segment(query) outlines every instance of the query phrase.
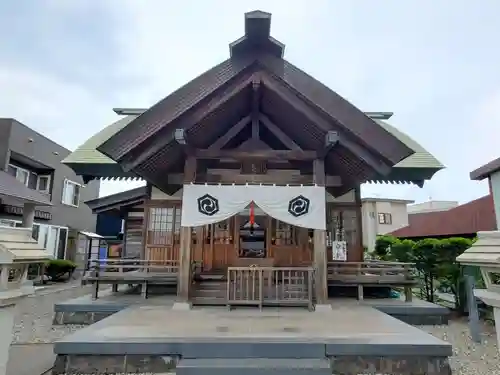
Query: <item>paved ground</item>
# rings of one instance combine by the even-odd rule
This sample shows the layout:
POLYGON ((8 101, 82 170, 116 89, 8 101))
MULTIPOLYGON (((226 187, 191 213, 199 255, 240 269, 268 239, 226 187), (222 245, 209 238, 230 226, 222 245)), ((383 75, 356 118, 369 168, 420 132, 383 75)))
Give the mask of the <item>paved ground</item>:
POLYGON ((11 348, 7 375, 41 375, 51 368, 54 361, 53 347, 51 343, 55 340, 77 330, 80 326, 64 326, 52 327, 53 311, 54 303, 90 293, 88 288, 82 288, 79 283, 48 286, 47 288, 39 288, 35 295, 22 300, 17 306, 17 314, 13 334, 13 344, 11 348))
MULTIPOLYGON (((36 295, 28 298, 18 305, 18 313, 13 334, 14 344, 11 350, 8 375, 41 375, 52 362, 52 342, 56 339, 81 328, 80 326, 60 327, 52 327, 53 307, 54 303, 84 295, 89 293, 89 289, 83 289, 78 286, 68 289, 69 285, 62 285, 38 291, 36 295)), ((421 328, 439 338, 448 341, 453 345, 455 354, 452 359, 453 375, 500 375, 500 355, 496 345, 495 328, 486 323, 482 323, 483 339, 482 344, 474 344, 470 338, 466 320, 456 320, 451 322, 449 326, 427 326, 421 328)))

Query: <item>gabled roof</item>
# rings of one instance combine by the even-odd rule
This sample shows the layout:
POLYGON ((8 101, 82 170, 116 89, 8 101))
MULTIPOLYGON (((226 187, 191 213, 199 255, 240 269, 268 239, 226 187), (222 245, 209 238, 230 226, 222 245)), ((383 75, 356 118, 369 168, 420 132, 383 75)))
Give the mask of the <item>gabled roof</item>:
POLYGON ((52 205, 48 196, 46 196, 36 190, 28 188, 28 187, 6 172, 1 170, 0 171, 0 198, 4 197, 13 198, 20 201, 24 203, 30 203, 34 204, 38 206, 50 206, 52 205))
POLYGON ((134 120, 138 116, 127 116, 118 120, 107 126, 86 141, 73 152, 61 161, 65 164, 78 164, 82 163, 89 164, 104 164, 115 163, 113 160, 99 152, 96 148, 106 141, 127 125, 134 120))
POLYGON ((317 150, 324 147, 325 136, 328 131, 335 131, 342 134, 338 144, 325 158, 326 171, 337 171, 353 183, 364 181, 376 177, 378 173, 387 175, 391 167, 415 152, 360 110, 329 88, 281 57, 283 45, 270 37, 270 14, 258 11, 245 14, 245 36, 231 46, 231 57, 191 81, 156 104, 133 120, 96 149, 119 163, 125 171, 131 171, 156 185, 165 180, 160 177, 182 164, 185 155, 174 139, 175 129, 183 129, 194 148, 206 148, 252 111, 252 98, 259 86, 258 111, 268 117, 304 150, 317 150))
POLYGON ((174 140, 174 129, 182 128, 196 147, 202 148, 213 143, 216 139, 248 114, 252 88, 256 81, 262 86, 261 111, 281 127, 284 132, 305 150, 314 150, 323 145, 326 131, 342 131, 347 143, 354 143, 354 147, 344 147, 343 142, 326 156, 325 162, 327 173, 345 174, 352 183, 371 181, 393 182, 410 181, 421 185, 443 166, 415 142, 419 148, 418 152, 406 142, 412 140, 385 123, 377 122, 336 93, 283 58, 284 45, 269 36, 271 14, 259 10, 245 14, 245 35, 230 45, 231 57, 188 83, 144 112, 134 111, 139 116, 129 116, 112 125, 112 129, 98 134, 77 150, 74 155, 62 161, 81 175, 103 177, 142 177, 157 185, 162 181, 161 176, 183 165, 184 152, 174 140), (160 175, 153 178, 152 173, 155 169, 160 175), (295 122, 299 130, 292 128, 295 122))
POLYGON ((412 238, 442 236, 449 236, 472 235, 480 231, 485 231, 496 230, 497 227, 492 195, 488 195, 483 197, 461 205, 446 211, 430 212, 410 214, 408 217, 409 221, 409 225, 392 232, 391 235, 403 238, 412 238))
POLYGON ((141 187, 114 194, 99 198, 91 200, 85 202, 91 209, 93 213, 98 213, 115 209, 118 209, 122 207, 137 204, 143 202, 147 195, 147 186, 141 187))
MULTIPOLYGON (((96 177, 120 177, 125 173, 117 163, 97 150, 98 146, 103 143, 137 117, 139 115, 129 115, 107 126, 76 149, 73 153, 63 160, 63 163, 68 165, 75 170, 76 174, 91 174, 88 172, 93 171, 96 177)), ((386 121, 376 120, 377 123, 416 152, 395 165, 389 176, 381 176, 379 182, 405 181, 422 181, 430 179, 435 173, 445 167, 430 153, 411 137, 386 121)))
POLYGON ((470 173, 470 179, 473 180, 482 180, 487 177, 488 177, 492 174, 497 172, 500 171, 500 158, 498 158, 478 168, 470 173))

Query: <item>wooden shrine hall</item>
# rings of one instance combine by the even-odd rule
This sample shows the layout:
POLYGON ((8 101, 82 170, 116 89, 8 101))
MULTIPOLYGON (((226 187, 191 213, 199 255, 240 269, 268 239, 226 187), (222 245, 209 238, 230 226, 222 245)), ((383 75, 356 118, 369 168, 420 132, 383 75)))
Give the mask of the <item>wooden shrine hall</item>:
POLYGON ((390 117, 391 113, 365 113, 327 87, 284 59, 285 45, 270 36, 271 15, 260 11, 245 14, 244 36, 230 44, 230 57, 172 93, 148 109, 115 109, 123 118, 92 137, 63 161, 87 181, 94 179, 144 179, 147 186, 87 202, 94 212, 114 213, 125 219, 125 255, 141 257, 152 275, 174 270, 179 300, 196 300, 197 294, 209 281, 223 283, 225 290, 213 292, 228 304, 235 302, 263 304, 267 301, 282 304, 313 300, 318 304, 326 302, 330 263, 360 264, 363 260, 360 185, 366 182, 394 182, 421 185, 443 166, 416 143, 382 121, 390 117), (335 256, 333 245, 347 248, 345 258, 335 256), (415 153, 427 155, 416 164, 412 158, 415 153))

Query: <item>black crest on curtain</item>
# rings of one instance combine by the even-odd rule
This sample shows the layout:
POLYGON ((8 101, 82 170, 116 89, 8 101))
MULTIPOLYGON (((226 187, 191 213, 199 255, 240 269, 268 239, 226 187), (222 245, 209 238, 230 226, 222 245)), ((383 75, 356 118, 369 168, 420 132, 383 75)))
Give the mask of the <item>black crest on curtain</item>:
POLYGON ((309 211, 310 204, 310 200, 302 195, 299 195, 289 201, 288 210, 288 211, 291 215, 295 217, 299 217, 308 213, 309 211))
POLYGON ((209 216, 212 216, 219 212, 219 204, 218 199, 214 197, 209 194, 205 194, 197 199, 198 207, 198 211, 202 214, 209 216))

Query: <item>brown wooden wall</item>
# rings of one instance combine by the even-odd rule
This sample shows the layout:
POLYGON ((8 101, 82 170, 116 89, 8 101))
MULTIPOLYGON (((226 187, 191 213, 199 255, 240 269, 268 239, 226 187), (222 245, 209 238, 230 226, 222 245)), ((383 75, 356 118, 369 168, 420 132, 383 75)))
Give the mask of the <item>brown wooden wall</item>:
MULTIPOLYGON (((162 260, 178 260, 180 243, 181 202, 170 200, 161 201, 157 200, 152 200, 145 204, 145 224, 147 229, 143 233, 146 239, 145 244, 145 259, 162 260)), ((203 264, 204 270, 219 270, 238 263, 239 239, 240 216, 236 216, 222 222, 192 229, 192 260, 203 264)), ((284 223, 267 216, 266 233, 267 252, 266 257, 271 258, 276 266, 303 266, 313 264, 313 231, 284 223)), ((327 203, 327 233, 328 259, 332 260, 331 242, 336 241, 347 241, 349 261, 353 258, 352 254, 358 256, 362 250, 359 209, 356 205, 341 205, 333 203, 327 203)))

